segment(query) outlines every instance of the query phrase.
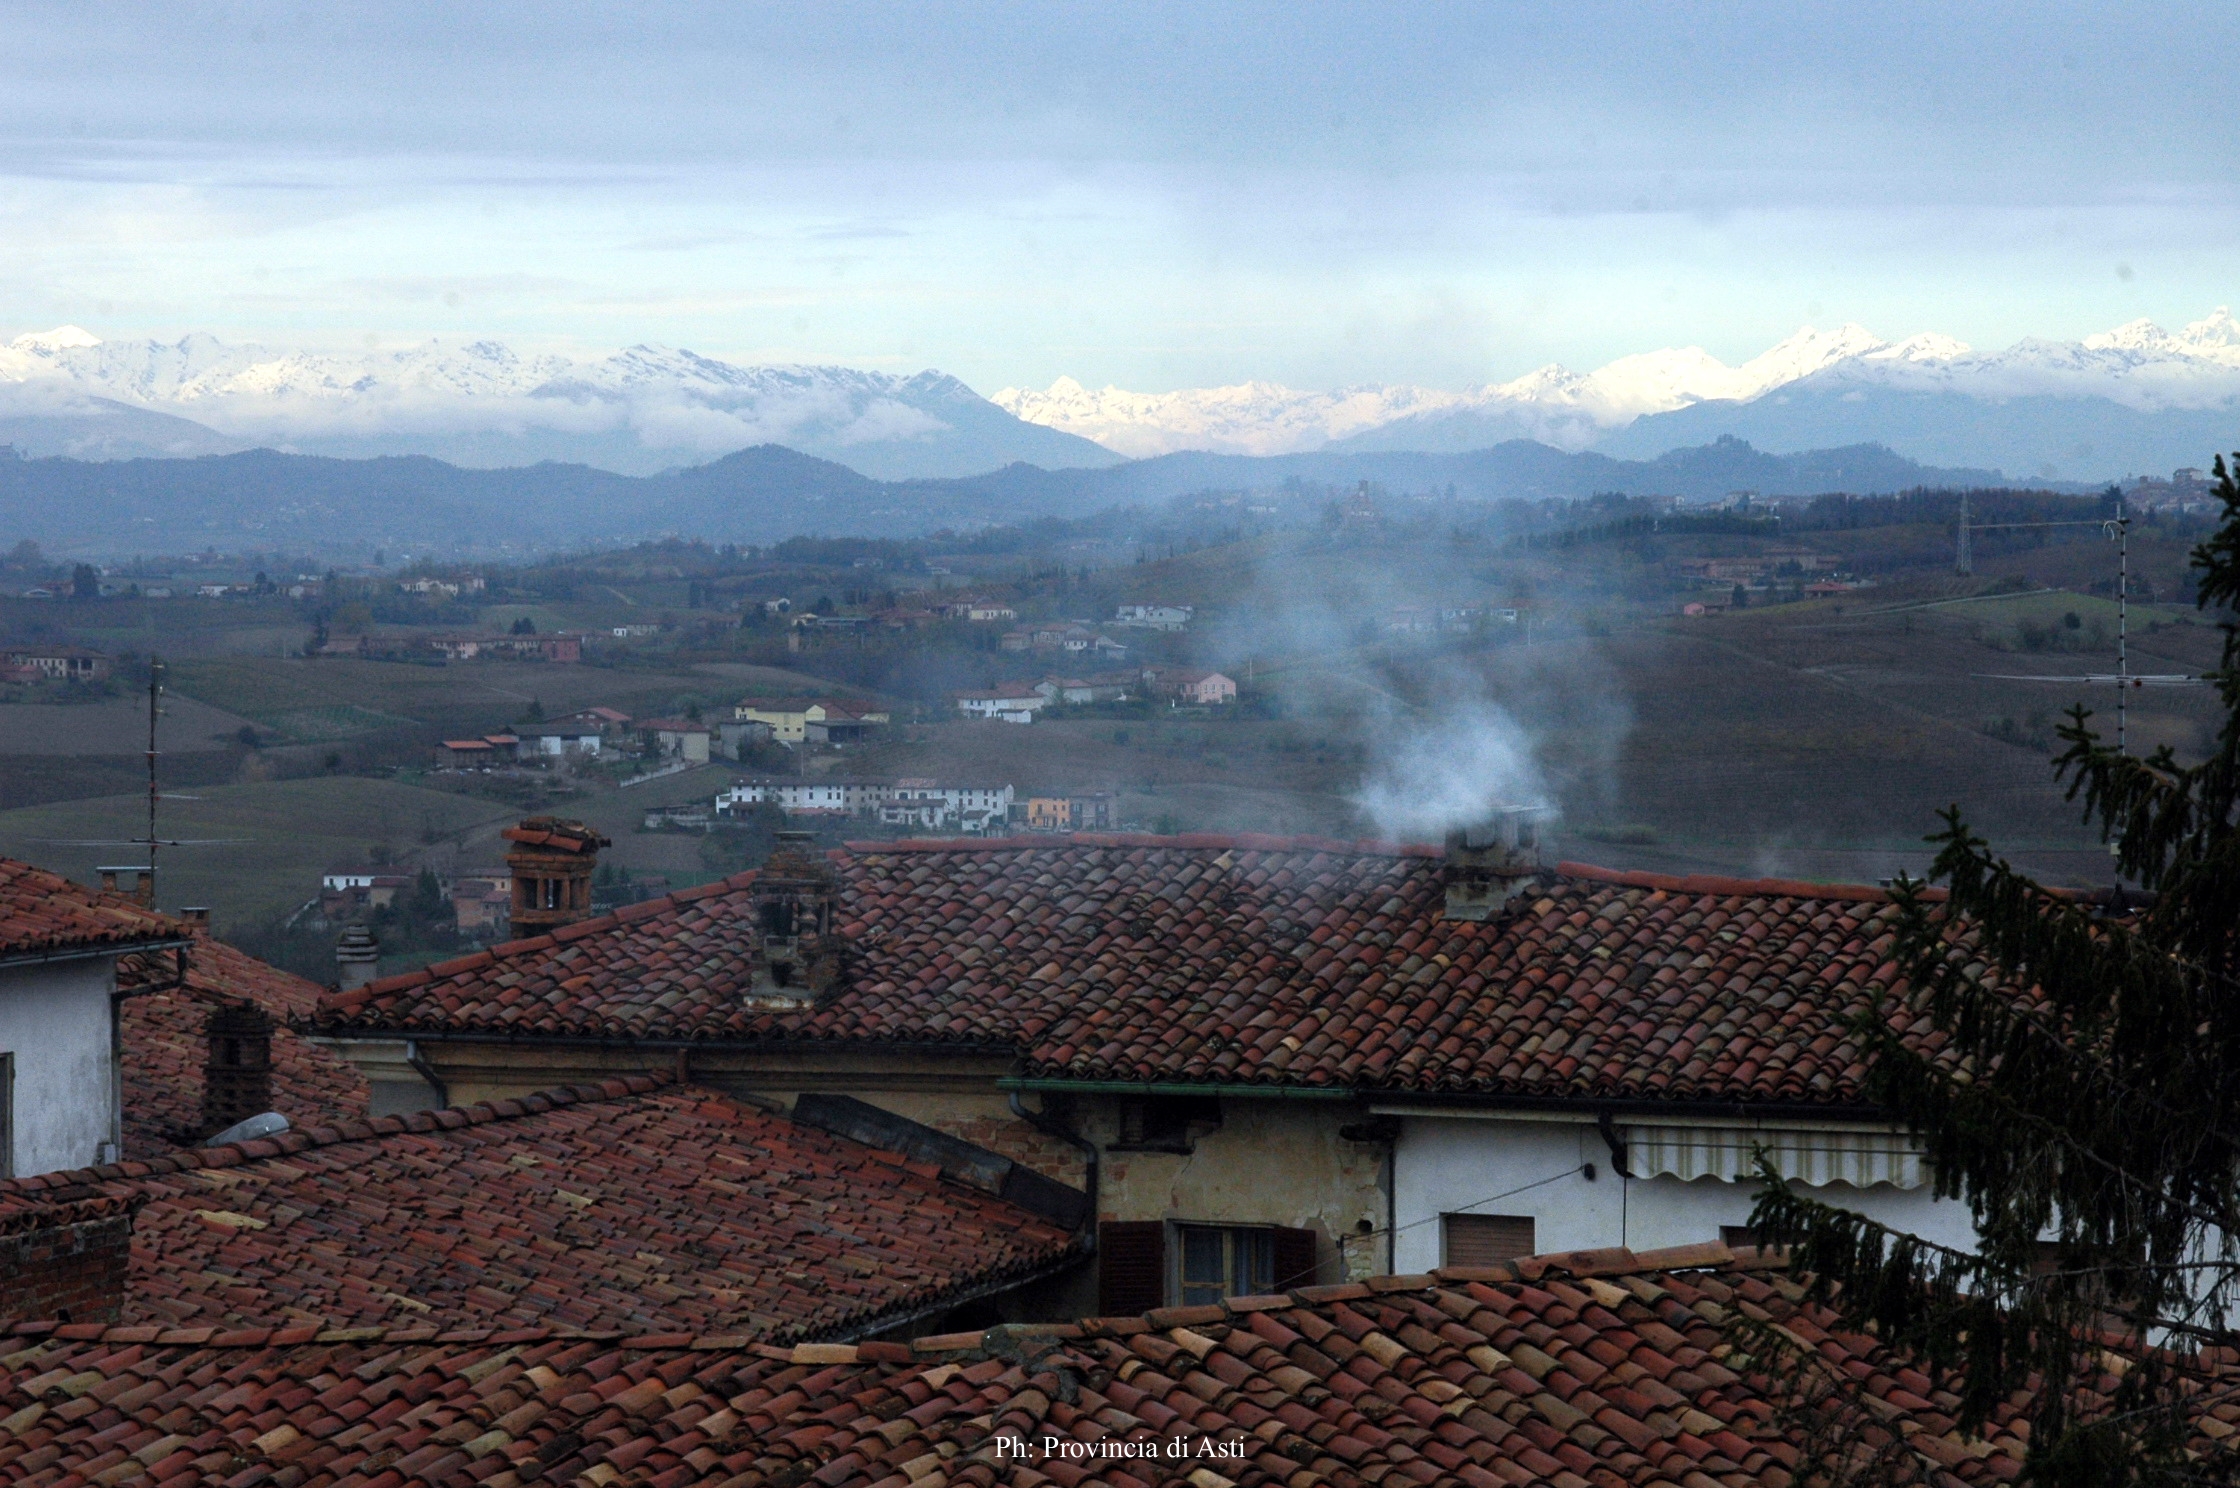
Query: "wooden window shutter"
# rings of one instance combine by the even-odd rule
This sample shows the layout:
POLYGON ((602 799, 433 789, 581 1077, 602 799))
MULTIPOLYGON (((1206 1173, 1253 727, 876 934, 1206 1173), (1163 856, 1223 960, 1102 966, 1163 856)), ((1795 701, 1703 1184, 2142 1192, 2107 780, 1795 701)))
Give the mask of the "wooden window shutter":
POLYGON ((1443 1217, 1444 1245, 1444 1264, 1452 1266, 1486 1266, 1535 1253, 1535 1222, 1532 1216, 1508 1216, 1465 1214, 1448 1214, 1443 1217))
POLYGON ((1319 1249, 1316 1233, 1310 1229, 1275 1227, 1272 1232, 1272 1240, 1274 1289, 1279 1292, 1316 1285, 1318 1281, 1319 1249))
POLYGON ((1098 1230, 1099 1270, 1099 1312, 1106 1316, 1128 1316, 1147 1312, 1165 1305, 1166 1283, 1165 1226, 1161 1221, 1100 1223, 1098 1230))

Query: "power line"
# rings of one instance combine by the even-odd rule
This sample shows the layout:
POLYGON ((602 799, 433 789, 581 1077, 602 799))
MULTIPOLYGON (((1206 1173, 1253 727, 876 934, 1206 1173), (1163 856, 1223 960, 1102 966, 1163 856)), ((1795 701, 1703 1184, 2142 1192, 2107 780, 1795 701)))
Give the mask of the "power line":
MULTIPOLYGON (((1494 1195, 1470 1202, 1454 1210, 1442 1211, 1411 1222, 1386 1229, 1375 1229, 1342 1237, 1338 1240, 1341 1256, 1345 1253, 1345 1247, 1358 1241, 1373 1241, 1381 1235, 1395 1239, 1399 1234, 1441 1220, 1449 1213, 1466 1214, 1475 1209, 1572 1177, 1589 1169, 1593 1164, 1582 1162, 1575 1167, 1494 1195)), ((1274 1287, 1279 1291, 1312 1272, 1275 1280, 1274 1287)))

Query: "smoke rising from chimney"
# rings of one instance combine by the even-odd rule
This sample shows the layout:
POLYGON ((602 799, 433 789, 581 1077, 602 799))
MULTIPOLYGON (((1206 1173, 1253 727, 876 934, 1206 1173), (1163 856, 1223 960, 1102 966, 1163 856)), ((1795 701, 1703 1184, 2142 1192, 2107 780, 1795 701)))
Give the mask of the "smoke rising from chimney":
POLYGON ((1538 742, 1519 720, 1494 701, 1481 697, 1448 705, 1427 718, 1381 718, 1375 731, 1387 741, 1376 746, 1354 801, 1383 836, 1406 841, 1434 841, 1450 828, 1477 823, 1504 807, 1551 805, 1552 794, 1537 757, 1538 742))

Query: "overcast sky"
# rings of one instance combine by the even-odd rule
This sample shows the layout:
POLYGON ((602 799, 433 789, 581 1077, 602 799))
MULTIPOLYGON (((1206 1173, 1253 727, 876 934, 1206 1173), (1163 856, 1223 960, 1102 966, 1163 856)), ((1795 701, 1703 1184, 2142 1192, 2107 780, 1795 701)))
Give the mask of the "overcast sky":
POLYGON ((489 335, 529 349, 594 350, 651 340, 732 358, 951 370, 984 391, 1060 376, 1150 390, 1263 378, 1309 387, 1391 380, 1454 387, 1684 343, 1739 361, 1804 324, 1856 320, 1887 337, 1941 330, 1980 345, 2085 334, 2143 315, 2173 326, 2240 298, 2240 5, 1433 4, 631 5, 34 5, 18 1, 0 61, 0 333, 76 322, 106 337, 186 333, 319 346, 489 335))

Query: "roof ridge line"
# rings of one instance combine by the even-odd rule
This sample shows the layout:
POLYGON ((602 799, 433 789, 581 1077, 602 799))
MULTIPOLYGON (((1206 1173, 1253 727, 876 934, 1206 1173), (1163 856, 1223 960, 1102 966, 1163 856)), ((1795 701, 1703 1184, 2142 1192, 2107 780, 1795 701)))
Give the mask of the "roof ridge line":
POLYGON ((330 993, 328 997, 338 1003, 346 996, 401 990, 430 983, 445 976, 491 964, 500 959, 548 948, 598 931, 633 923, 660 912, 658 907, 646 912, 648 906, 682 906, 724 891, 748 887, 759 871, 750 869, 707 883, 670 891, 660 896, 556 927, 552 932, 495 944, 474 952, 364 984, 349 994, 330 993), (625 909, 646 911, 627 919, 622 916, 625 909))
POLYGON ((620 1099, 649 1092, 676 1083, 669 1070, 620 1075, 602 1082, 562 1086, 522 1096, 301 1129, 220 1145, 186 1149, 156 1157, 0 1180, 0 1199, 21 1198, 37 1205, 69 1202, 68 1198, 44 1199, 41 1194, 120 1180, 136 1180, 161 1174, 238 1166, 244 1163, 390 1136, 458 1130, 537 1115, 553 1109, 620 1099))
POLYGON ((1675 875, 1644 870, 1617 869, 1568 860, 1553 865, 1558 876, 1669 892, 1827 899, 1860 902, 1891 902, 1892 892, 1881 885, 1830 883, 1775 878, 1751 878, 1706 874, 1675 875))
POLYGON ((862 853, 1026 850, 1067 846, 1271 852, 1302 851, 1390 857, 1435 858, 1444 855, 1441 846, 1366 839, 1341 839, 1312 836, 1282 836, 1252 833, 1208 833, 1158 834, 1123 832, 1079 832, 997 837, 907 838, 894 840, 856 839, 843 844, 848 851, 862 853))
MULTIPOLYGON (((547 1324, 514 1327, 336 1326, 326 1321, 267 1327, 173 1327, 162 1324, 69 1323, 42 1319, 0 1323, 0 1336, 165 1347, 264 1348, 316 1343, 523 1344, 550 1341, 602 1342, 618 1349, 708 1352, 749 1351, 774 1362, 822 1366, 863 1363, 913 1363, 931 1355, 979 1351, 989 1330, 921 1337, 907 1344, 887 1342, 774 1344, 743 1334, 642 1333, 547 1324)), ((1156 1331, 1248 1317, 1256 1313, 1472 1284, 1535 1281, 1551 1276, 1583 1279, 1689 1270, 1785 1268, 1786 1257, 1739 1251, 1715 1241, 1637 1252, 1621 1247, 1526 1256, 1484 1267, 1444 1267, 1422 1274, 1371 1277, 1359 1282, 1302 1288, 1263 1296, 1242 1296, 1203 1306, 1164 1308, 1133 1316, 1088 1317, 1066 1322, 997 1325, 1062 1340, 1156 1331)))

